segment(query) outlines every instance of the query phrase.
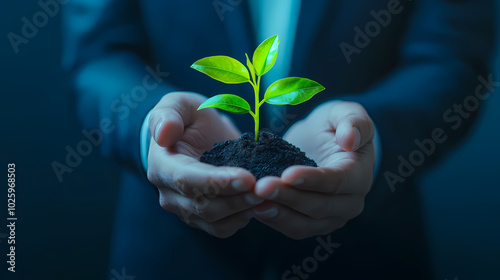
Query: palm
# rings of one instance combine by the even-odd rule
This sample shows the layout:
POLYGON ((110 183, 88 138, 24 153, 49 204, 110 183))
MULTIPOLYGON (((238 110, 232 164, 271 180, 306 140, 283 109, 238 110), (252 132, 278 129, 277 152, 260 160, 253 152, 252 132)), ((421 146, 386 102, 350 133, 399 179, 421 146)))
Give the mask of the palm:
POLYGON ((319 167, 348 167, 362 160, 369 160, 373 158, 374 150, 373 144, 371 141, 365 145, 354 151, 347 151, 342 148, 338 141, 336 128, 326 121, 325 115, 317 114, 309 117, 293 125, 284 136, 285 139, 298 147, 317 163, 319 167))
POLYGON ((221 115, 213 109, 196 111, 198 104, 196 103, 191 107, 192 113, 191 120, 185 120, 185 124, 184 131, 181 138, 175 145, 176 151, 178 153, 199 159, 204 152, 210 149, 215 144, 227 140, 235 139, 239 137, 240 133, 227 117, 221 115))
POLYGON ((364 109, 360 104, 338 101, 325 103, 317 108, 305 119, 295 124, 289 129, 284 138, 298 147, 318 163, 319 167, 293 166, 286 169, 280 177, 266 177, 257 182, 256 194, 271 201, 266 207, 256 207, 256 216, 258 220, 280 232, 295 239, 299 239, 329 233, 343 226, 346 222, 360 214, 363 209, 365 196, 370 189, 373 176, 374 154, 373 144, 374 130, 373 123, 364 109))

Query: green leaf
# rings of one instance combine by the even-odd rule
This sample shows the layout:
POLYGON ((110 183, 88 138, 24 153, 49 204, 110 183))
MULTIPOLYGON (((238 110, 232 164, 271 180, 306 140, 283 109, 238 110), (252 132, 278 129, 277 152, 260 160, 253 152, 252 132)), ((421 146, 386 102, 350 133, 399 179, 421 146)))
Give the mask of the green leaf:
POLYGON ((242 114, 247 113, 251 111, 250 105, 242 98, 238 96, 230 94, 223 94, 217 95, 212 97, 208 99, 199 106, 198 110, 206 108, 216 108, 228 111, 233 113, 242 114))
POLYGON ((255 75, 255 69, 249 58, 247 54, 245 53, 247 59, 246 63, 248 68, 250 71, 250 73, 254 83, 256 82, 255 75))
POLYGON ((216 80, 229 84, 236 84, 241 83, 248 82, 250 78, 248 71, 242 63, 233 58, 226 56, 213 56, 209 57, 206 57, 199 60, 192 64, 190 67, 201 72, 207 75, 216 80))
POLYGON ((270 104, 281 105, 296 105, 306 101, 313 97, 316 94, 324 90, 325 88, 317 82, 304 78, 292 77, 279 80, 270 85, 266 92, 264 96, 264 101, 270 104))
POLYGON ((255 68, 255 71, 258 76, 261 76, 268 72, 274 65, 277 57, 278 49, 279 44, 278 35, 274 35, 263 42, 258 46, 253 55, 253 64, 255 68))

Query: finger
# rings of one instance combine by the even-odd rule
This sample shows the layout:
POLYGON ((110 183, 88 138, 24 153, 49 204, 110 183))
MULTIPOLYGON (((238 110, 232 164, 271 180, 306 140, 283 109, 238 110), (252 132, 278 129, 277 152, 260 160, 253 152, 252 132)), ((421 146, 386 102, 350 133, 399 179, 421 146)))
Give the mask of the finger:
POLYGON ((282 177, 283 181, 293 187, 299 190, 324 193, 338 195, 366 195, 369 191, 372 182, 373 172, 373 168, 366 168, 361 164, 353 160, 346 160, 337 167, 319 167, 293 166, 288 168, 283 172, 282 177))
POLYGON ((360 104, 352 102, 343 102, 337 104, 331 108, 329 119, 333 128, 336 132, 337 143, 339 144, 341 148, 347 151, 354 151, 363 146, 374 138, 374 129, 373 122, 364 108, 360 104))
POLYGON ((286 206, 292 209, 312 218, 317 219, 332 217, 337 217, 352 218, 360 214, 363 209, 364 203, 363 196, 351 195, 335 195, 315 192, 308 188, 304 190, 299 190, 290 186, 286 181, 275 177, 265 177, 257 182, 255 192, 260 198, 272 201, 286 206))
POLYGON ((355 193, 355 190, 346 188, 345 185, 346 178, 345 177, 345 173, 342 169, 338 169, 326 167, 293 166, 286 169, 283 173, 281 178, 284 182, 297 189, 311 192, 315 192, 331 194, 348 194, 355 193))
POLYGON ((309 217, 293 210, 285 206, 266 201, 263 203, 253 208, 254 217, 261 222, 293 239, 301 239, 317 235, 321 235, 329 233, 343 226, 345 222, 342 220, 337 218, 317 219, 312 219, 309 217))
POLYGON ((231 196, 215 196, 212 194, 201 194, 193 198, 184 196, 174 191, 166 190, 160 195, 160 204, 163 209, 178 215, 184 215, 184 213, 189 212, 199 217, 203 220, 211 223, 225 218, 248 209, 263 202, 264 200, 251 193, 241 194, 231 196))
POLYGON ((275 192, 277 191, 279 187, 283 185, 284 183, 281 179, 281 178, 273 176, 266 176, 257 181, 256 185, 255 186, 255 193, 258 197, 265 198, 273 197, 277 194, 275 192))
POLYGON ((181 154, 172 153, 163 148, 159 147, 153 140, 151 144, 149 160, 148 179, 160 189, 167 187, 172 189, 183 195, 192 197, 200 194, 210 193, 214 193, 218 195, 231 195, 252 190, 255 183, 255 179, 251 173, 245 169, 233 167, 218 167, 203 163, 194 158, 181 154), (154 152, 154 156, 150 155, 154 152))
POLYGON ((200 229, 208 233, 213 236, 220 238, 227 238, 233 235, 238 231, 246 226, 250 222, 252 215, 251 210, 237 213, 221 220, 211 223, 208 222, 196 216, 192 217, 188 224, 193 227, 200 229))
POLYGON ((284 183, 274 192, 272 197, 266 197, 266 199, 288 207, 309 217, 315 219, 320 219, 332 217, 337 217, 346 219, 350 219, 356 217, 362 212, 364 204, 364 200, 362 196, 350 195, 330 195, 314 192, 302 191, 292 188, 284 183))
POLYGON ((197 107, 205 100, 200 95, 174 92, 164 96, 151 112, 149 123, 150 132, 154 140, 162 147, 171 147, 180 140, 184 132, 184 128, 192 124, 197 107))

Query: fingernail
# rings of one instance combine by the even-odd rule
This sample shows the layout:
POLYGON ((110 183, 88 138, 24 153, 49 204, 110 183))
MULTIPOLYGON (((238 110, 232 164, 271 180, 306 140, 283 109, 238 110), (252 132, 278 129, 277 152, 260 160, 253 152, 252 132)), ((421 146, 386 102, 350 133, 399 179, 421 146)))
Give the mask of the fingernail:
POLYGON ((274 189, 274 192, 267 196, 265 197, 269 199, 274 199, 278 196, 279 190, 280 189, 276 189, 275 191, 274 189))
POLYGON ((270 209, 263 211, 259 212, 254 210, 254 213, 258 216, 262 218, 272 218, 278 215, 278 211, 276 207, 271 207, 270 209))
POLYGON ((290 184, 294 186, 299 186, 303 184, 304 182, 304 178, 297 178, 299 179, 296 179, 290 184))
POLYGON ((163 124, 163 121, 160 121, 156 126, 154 136, 155 141, 158 141, 160 131, 163 124))
POLYGON ((231 186, 232 184, 233 189, 237 190, 242 192, 250 190, 250 186, 245 185, 243 181, 239 179, 235 179, 237 180, 232 181, 231 186))
POLYGON ((255 188, 256 193, 262 193, 264 191, 265 185, 265 183, 264 185, 260 179, 259 181, 257 181, 255 188))
POLYGON ((361 135, 359 130, 358 128, 353 126, 353 130, 356 138, 355 140, 355 144, 353 148, 356 149, 360 146, 361 139, 361 135))
POLYGON ((263 202, 264 200, 257 197, 256 195, 252 194, 246 194, 244 197, 244 198, 249 204, 253 205, 257 205, 263 202))

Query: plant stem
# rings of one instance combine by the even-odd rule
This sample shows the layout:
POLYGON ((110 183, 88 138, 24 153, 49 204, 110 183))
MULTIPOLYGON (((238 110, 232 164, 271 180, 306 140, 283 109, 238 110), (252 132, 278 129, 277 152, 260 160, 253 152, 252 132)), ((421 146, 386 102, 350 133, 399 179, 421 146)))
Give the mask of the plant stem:
POLYGON ((255 96, 255 112, 254 116, 255 126, 255 142, 257 142, 259 138, 259 134, 258 136, 259 130, 259 111, 261 103, 259 101, 259 97, 260 81, 260 77, 257 77, 257 83, 253 85, 255 96))

